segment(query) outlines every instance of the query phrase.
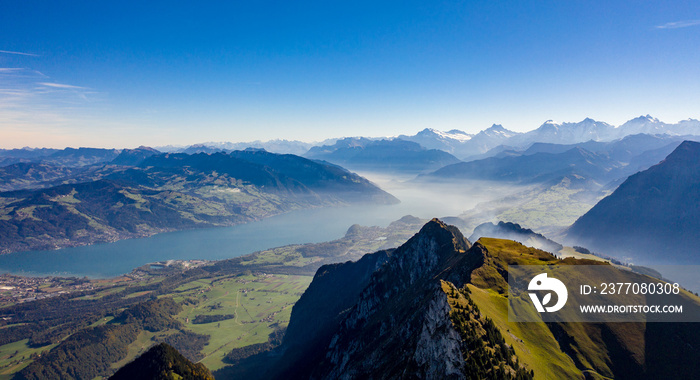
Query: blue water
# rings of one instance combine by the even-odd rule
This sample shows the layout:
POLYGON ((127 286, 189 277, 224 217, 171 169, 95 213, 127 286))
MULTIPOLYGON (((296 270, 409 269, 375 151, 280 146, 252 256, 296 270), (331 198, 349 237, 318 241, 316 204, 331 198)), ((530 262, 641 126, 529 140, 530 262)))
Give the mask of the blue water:
POLYGON ((173 259, 194 259, 217 260, 231 258, 270 248, 291 244, 312 243, 332 240, 342 237, 353 223, 385 226, 404 215, 401 207, 395 206, 369 206, 300 210, 254 222, 230 227, 221 227, 163 233, 146 238, 130 239, 109 243, 47 251, 21 252, 0 256, 0 272, 32 276, 72 276, 96 278, 112 277, 129 272, 133 269, 148 263, 173 259))
POLYGON ((405 215, 411 215, 425 219, 459 214, 481 202, 506 196, 503 189, 476 182, 470 186, 430 185, 397 181, 392 177, 382 178, 365 174, 401 200, 401 204, 381 206, 374 205, 302 210, 276 216, 256 222, 229 227, 210 228, 158 234, 147 238, 122 240, 117 242, 57 250, 23 252, 0 256, 0 273, 7 273, 31 276, 71 276, 97 278, 112 277, 127 273, 144 264, 172 259, 194 259, 217 260, 236 257, 262 250, 291 244, 316 243, 341 238, 352 224, 385 226, 405 215))

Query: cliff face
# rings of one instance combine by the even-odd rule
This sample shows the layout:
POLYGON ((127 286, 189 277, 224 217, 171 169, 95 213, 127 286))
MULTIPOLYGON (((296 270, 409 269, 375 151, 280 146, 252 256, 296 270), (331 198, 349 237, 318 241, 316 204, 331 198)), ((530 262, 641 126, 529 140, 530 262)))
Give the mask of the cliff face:
POLYGON ((393 249, 366 255, 356 262, 325 265, 319 268, 311 284, 293 308, 289 324, 284 339, 284 345, 288 348, 285 353, 285 361, 294 362, 297 369, 303 367, 306 362, 312 363, 318 355, 322 355, 321 349, 327 347, 334 330, 356 301, 361 292, 367 285, 372 274, 380 268, 391 257, 393 249), (298 355, 303 352, 303 356, 298 355))
POLYGON ((313 372, 314 378, 339 379, 352 379, 370 377, 387 379, 404 377, 427 378, 463 378, 464 363, 460 349, 460 337, 449 318, 451 308, 446 295, 439 286, 434 286, 432 290, 424 292, 421 298, 410 301, 403 298, 397 302, 408 302, 403 309, 394 302, 388 307, 392 309, 397 308, 396 312, 372 318, 369 313, 386 311, 384 306, 358 309, 353 319, 346 320, 346 325, 351 322, 355 328, 342 327, 333 337, 323 365, 316 368, 313 372))

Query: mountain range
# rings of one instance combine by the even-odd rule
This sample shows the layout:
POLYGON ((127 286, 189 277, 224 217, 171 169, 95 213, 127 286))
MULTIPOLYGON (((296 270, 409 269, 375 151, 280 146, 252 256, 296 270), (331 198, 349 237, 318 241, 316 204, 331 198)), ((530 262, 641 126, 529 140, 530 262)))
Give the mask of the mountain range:
MULTIPOLYGON (((46 187, 0 192, 0 251, 5 252, 56 248, 151 235, 155 233, 180 229, 241 223, 301 208, 351 204, 364 202, 385 204, 399 202, 396 198, 381 190, 364 178, 336 166, 315 162, 301 157, 249 150, 209 154, 163 154, 151 155, 140 162, 139 166, 107 165, 91 171, 84 177, 62 180, 67 183, 46 187)), ((140 158, 144 152, 131 152, 129 158, 140 158)))
POLYGON ((563 249, 562 245, 547 238, 541 234, 535 232, 530 229, 523 228, 519 224, 515 223, 500 221, 496 224, 489 222, 477 226, 469 237, 469 241, 476 241, 482 237, 486 237, 511 240, 518 242, 526 246, 535 248, 552 253, 556 253, 563 249))
POLYGON ((492 157, 480 160, 458 163, 447 166, 420 177, 424 180, 480 180, 503 181, 521 183, 537 183, 550 182, 567 176, 584 178, 605 183, 616 178, 611 176, 621 167, 604 155, 591 152, 579 147, 576 147, 561 153, 536 153, 529 155, 517 155, 502 157, 492 157))
POLYGON ((399 139, 391 140, 372 140, 364 138, 346 138, 339 140, 334 144, 315 147, 311 148, 304 156, 311 159, 322 160, 344 166, 352 170, 365 171, 416 173, 434 170, 450 164, 461 162, 456 157, 444 151, 436 149, 428 149, 414 142, 399 139))
POLYGON ((698 203, 700 196, 700 143, 685 141, 660 163, 629 177, 611 194, 603 199, 574 223, 566 233, 567 241, 584 246, 603 253, 635 262, 649 262, 661 264, 695 263, 700 252, 700 207, 698 203))
POLYGON ((449 165, 421 176, 428 180, 486 180, 522 183, 538 183, 557 182, 566 177, 583 181, 593 182, 603 185, 625 179, 630 175, 654 165, 663 159, 677 147, 687 137, 681 136, 637 134, 609 142, 591 141, 574 144, 534 143, 524 150, 502 150, 490 157, 449 165))
POLYGON ((496 152, 506 150, 523 150, 535 143, 574 144, 595 141, 607 142, 638 134, 681 136, 695 136, 700 135, 700 121, 692 119, 684 120, 674 124, 664 123, 653 117, 646 115, 628 121, 617 127, 607 123, 587 118, 579 122, 571 122, 559 123, 549 120, 536 129, 525 133, 512 132, 496 124, 474 135, 457 130, 446 132, 430 129, 426 129, 414 135, 401 135, 397 138, 416 142, 428 148, 440 149, 453 154, 460 159, 472 159, 481 157, 490 150, 496 149, 496 152))
POLYGON ((396 138, 398 139, 415 142, 427 148, 443 150, 461 158, 471 157, 485 152, 497 146, 502 144, 510 138, 520 135, 520 133, 511 131, 504 128, 501 125, 495 124, 490 127, 476 134, 471 134, 458 130, 452 130, 448 132, 444 132, 434 129, 427 128, 419 132, 415 135, 401 135, 396 138))
MULTIPOLYGON (((534 130, 523 133, 511 131, 497 124, 474 134, 455 129, 445 132, 430 128, 425 129, 413 135, 402 134, 396 137, 367 138, 371 140, 393 140, 397 139, 415 142, 425 148, 442 150, 455 156, 460 159, 484 158, 483 155, 490 150, 524 150, 534 143, 575 144, 590 141, 611 141, 637 134, 680 136, 700 136, 700 121, 693 119, 682 120, 674 124, 663 122, 649 115, 632 119, 616 127, 607 123, 587 118, 579 122, 569 122, 559 123, 549 120, 534 130)), ((319 142, 308 142, 276 139, 278 140, 243 142, 208 142, 185 146, 165 146, 155 147, 159 152, 180 153, 204 153, 225 152, 249 148, 264 149, 273 153, 303 155, 311 148, 332 145, 340 139, 329 139, 319 142)), ((119 154, 120 150, 85 148, 76 149, 68 148, 63 150, 42 148, 43 149, 25 148, 21 149, 0 149, 0 166, 21 162, 58 161, 68 162, 72 165, 79 163, 85 164, 89 162, 88 156, 92 156, 93 162, 103 162, 111 160, 119 154), (83 155, 82 161, 76 157, 83 155)))
POLYGON ((311 147, 321 145, 330 144, 334 143, 335 139, 330 139, 319 142, 306 142, 295 140, 273 139, 275 140, 262 141, 258 140, 249 142, 207 142, 195 144, 188 146, 160 146, 154 148, 162 152, 175 153, 186 153, 190 154, 203 152, 208 153, 239 150, 244 150, 248 148, 263 149, 272 153, 302 155, 308 151, 311 147))
POLYGON ((119 155, 121 151, 116 149, 86 148, 88 147, 74 148, 69 147, 61 150, 44 148, 38 149, 31 148, 13 149, 5 150, 0 148, 0 166, 4 166, 16 163, 21 163, 38 162, 58 166, 68 166, 75 167, 108 162, 114 159, 119 155))

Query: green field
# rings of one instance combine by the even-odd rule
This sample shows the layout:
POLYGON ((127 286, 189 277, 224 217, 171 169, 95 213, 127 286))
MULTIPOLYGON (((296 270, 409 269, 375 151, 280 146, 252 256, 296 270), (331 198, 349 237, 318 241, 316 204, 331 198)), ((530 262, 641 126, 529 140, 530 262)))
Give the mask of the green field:
POLYGON ((289 322, 292 307, 312 281, 312 276, 296 276, 260 274, 235 277, 228 277, 196 281, 192 285, 196 285, 180 296, 182 297, 195 297, 200 303, 186 306, 177 318, 184 323, 187 329, 196 333, 211 336, 209 343, 204 350, 205 358, 200 361, 213 371, 224 366, 222 359, 232 349, 252 344, 265 342, 275 326, 285 327, 289 322), (193 324, 193 319, 198 315, 228 315, 236 315, 234 318, 211 323, 193 324))
MULTIPOLYGON (((226 365, 222 360, 232 349, 267 341, 269 335, 275 327, 285 327, 289 322, 292 307, 311 282, 312 276, 273 275, 261 273, 237 276, 223 276, 196 280, 182 285, 163 297, 173 297, 176 302, 184 302, 183 310, 175 318, 183 324, 183 329, 199 334, 211 336, 209 342, 201 352, 206 356, 200 361, 213 371, 226 365), (234 318, 208 323, 196 324, 192 321, 199 315, 234 315, 234 318)), ((135 342, 130 345, 127 357, 112 365, 117 368, 132 360, 150 347, 159 338, 176 333, 176 329, 154 333, 143 331, 135 342)))
POLYGON ((32 348, 27 345, 28 339, 23 340, 0 346, 0 380, 11 379, 15 372, 19 371, 28 365, 32 361, 30 357, 36 354, 40 354, 51 349, 56 346, 56 344, 38 348, 32 348))

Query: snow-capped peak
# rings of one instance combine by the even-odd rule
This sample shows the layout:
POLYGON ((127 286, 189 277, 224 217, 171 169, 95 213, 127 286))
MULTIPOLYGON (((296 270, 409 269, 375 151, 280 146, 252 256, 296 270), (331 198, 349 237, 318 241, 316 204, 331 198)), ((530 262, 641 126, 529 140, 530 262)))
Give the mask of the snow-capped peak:
POLYGON ((505 138, 513 137, 516 133, 506 129, 501 125, 499 124, 493 124, 492 126, 485 130, 480 133, 490 136, 497 136, 505 138))
POLYGON ((648 114, 647 115, 638 117, 629 121, 630 122, 649 122, 658 123, 659 121, 659 119, 655 118, 648 114))
POLYGON ((430 128, 427 128, 417 134, 421 135, 434 134, 441 138, 446 139, 451 139, 459 141, 467 141, 471 139, 472 135, 468 134, 465 132, 455 129, 445 132, 430 128))

